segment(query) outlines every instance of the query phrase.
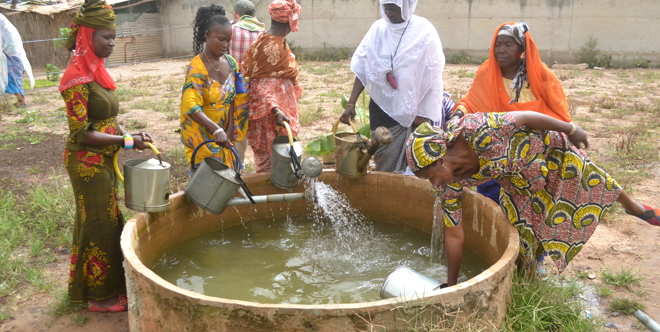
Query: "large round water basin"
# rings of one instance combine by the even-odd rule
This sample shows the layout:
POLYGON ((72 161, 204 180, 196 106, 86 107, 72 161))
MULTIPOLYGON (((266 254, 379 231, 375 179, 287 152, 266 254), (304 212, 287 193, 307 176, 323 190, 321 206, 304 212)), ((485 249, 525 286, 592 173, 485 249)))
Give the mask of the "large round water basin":
MULTIPOLYGON (((462 317, 471 320, 496 324, 503 318, 519 241, 517 231, 507 222, 496 203, 467 189, 463 196, 464 212, 465 246, 491 267, 476 276, 455 286, 438 290, 408 299, 396 298, 358 303, 328 304, 282 304, 260 303, 209 296, 178 287, 164 280, 150 269, 163 254, 179 243, 210 232, 265 218, 306 215, 313 203, 305 201, 260 204, 229 207, 220 215, 210 214, 189 201, 183 192, 170 197, 170 210, 157 213, 138 213, 129 220, 122 234, 121 244, 125 259, 129 304, 129 324, 132 331, 361 331, 401 329, 407 314, 415 314, 411 307, 424 307, 436 317, 462 317)), ((407 176, 375 172, 359 178, 348 178, 327 169, 318 179, 344 194, 354 207, 368 219, 404 224, 431 233, 435 198, 430 192, 430 182, 407 176)), ((283 193, 270 182, 269 174, 254 174, 242 177, 255 195, 283 193)), ((301 184, 296 190, 305 190, 301 184)))

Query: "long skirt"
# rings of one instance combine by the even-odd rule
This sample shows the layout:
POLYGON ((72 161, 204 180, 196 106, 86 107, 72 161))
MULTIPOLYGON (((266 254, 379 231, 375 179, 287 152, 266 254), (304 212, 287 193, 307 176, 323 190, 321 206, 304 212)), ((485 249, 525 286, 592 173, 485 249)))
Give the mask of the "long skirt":
POLYGON ((71 303, 84 303, 90 300, 101 301, 115 297, 126 292, 125 276, 123 266, 123 257, 120 246, 120 237, 124 223, 124 219, 119 209, 117 193, 117 178, 112 163, 112 158, 85 151, 77 151, 65 150, 65 166, 69 174, 76 201, 76 217, 74 227, 71 257, 69 284, 69 294, 71 303))
MULTIPOLYGON (((388 128, 394 140, 388 145, 380 145, 374 155, 374 161, 376 165, 375 171, 397 173, 405 173, 407 166, 405 152, 405 145, 408 138, 413 131, 412 127, 404 127, 400 125, 396 125, 388 128)), ((372 137, 375 131, 371 131, 372 137)))
POLYGON ((19 93, 24 96, 24 91, 22 79, 22 75, 24 70, 23 64, 19 57, 13 56, 7 56, 8 76, 8 83, 4 93, 8 94, 12 94, 19 93))

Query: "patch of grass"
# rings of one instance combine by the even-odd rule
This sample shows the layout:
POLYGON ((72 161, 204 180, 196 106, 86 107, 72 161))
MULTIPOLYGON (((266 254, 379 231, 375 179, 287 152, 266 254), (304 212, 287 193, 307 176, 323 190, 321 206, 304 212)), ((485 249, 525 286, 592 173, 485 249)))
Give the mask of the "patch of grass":
POLYGON ((66 315, 72 314, 86 309, 88 305, 84 304, 74 304, 70 302, 70 299, 66 290, 60 290, 55 293, 55 301, 50 303, 48 313, 54 316, 59 317, 66 315))
POLYGON ((302 126, 308 126, 312 124, 317 120, 323 118, 325 109, 320 106, 316 107, 313 105, 308 105, 299 115, 299 121, 302 126))
POLYGON ((582 292, 582 286, 574 281, 566 281, 556 278, 549 278, 545 280, 529 277, 523 272, 519 272, 514 275, 513 287, 511 296, 512 301, 508 307, 506 317, 500 331, 599 331, 600 325, 597 320, 584 318, 581 314, 585 308, 580 296, 582 292))
POLYGON ((34 132, 36 133, 31 133, 27 138, 28 142, 33 145, 38 144, 45 140, 47 138, 45 134, 40 132, 34 132))
POLYGON ((134 130, 143 129, 147 127, 148 126, 148 122, 143 120, 133 119, 126 119, 124 126, 127 130, 131 131, 134 130))
MULTIPOLYGON (((60 83, 57 81, 53 81, 46 79, 35 79, 35 84, 34 89, 45 87, 57 86, 60 83)), ((29 88, 30 84, 29 80, 23 80, 23 85, 26 89, 29 88)))
POLYGON ((596 294, 600 297, 607 297, 611 296, 614 292, 609 288, 605 286, 601 286, 603 287, 597 287, 596 290, 596 294))
POLYGON ((28 173, 30 174, 37 175, 41 173, 41 166, 39 165, 34 165, 28 169, 28 173))
POLYGON ((601 273, 602 278, 605 284, 621 287, 624 287, 632 292, 632 285, 639 285, 643 279, 643 278, 634 274, 632 270, 626 269, 622 269, 617 272, 606 270, 601 273))
POLYGON ((613 312, 619 312, 630 315, 634 314, 638 310, 643 310, 647 307, 639 301, 633 299, 623 298, 613 298, 609 306, 609 310, 613 312))
POLYGON ((37 111, 33 110, 27 110, 22 113, 23 116, 25 116, 21 119, 16 120, 15 123, 20 124, 28 124, 33 123, 39 119, 40 117, 37 111))
MULTIPOLYGON (((173 106, 174 100, 172 99, 168 99, 162 102, 157 102, 153 103, 152 109, 155 111, 168 114, 173 112, 174 111, 175 111, 173 106)), ((176 110, 177 112, 178 114, 178 110, 176 110)))
POLYGON ((456 75, 460 78, 474 78, 475 75, 477 75, 473 72, 468 72, 468 70, 464 69, 460 69, 460 70, 451 72, 452 75, 456 75))
MULTIPOLYGON (((61 179, 53 178, 50 185, 34 184, 21 195, 17 195, 10 190, 0 190, 0 298, 15 293, 19 287, 22 293, 29 296, 32 291, 47 291, 53 288, 53 281, 43 275, 44 262, 54 260, 50 252, 51 248, 60 248, 69 245, 72 233, 75 210, 75 204, 70 186, 63 185, 61 179)), ((9 302, 3 304, 11 308, 17 300, 10 296, 9 302)), ((6 315, 4 309, 0 315, 6 315)))
POLYGON ((639 80, 645 83, 653 83, 659 81, 660 81, 660 72, 644 71, 645 72, 640 72, 635 75, 639 80))
POLYGON ((585 91, 576 91, 575 93, 579 95, 587 96, 594 95, 596 92, 592 90, 589 90, 585 91))

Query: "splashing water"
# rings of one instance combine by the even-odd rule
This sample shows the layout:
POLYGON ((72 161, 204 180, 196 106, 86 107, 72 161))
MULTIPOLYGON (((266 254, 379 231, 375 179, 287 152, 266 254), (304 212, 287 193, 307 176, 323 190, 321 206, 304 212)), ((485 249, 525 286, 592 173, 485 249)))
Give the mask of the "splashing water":
POLYGON ((430 260, 431 264, 440 264, 442 257, 444 253, 443 247, 444 239, 444 212, 441 206, 441 199, 436 199, 434 203, 432 234, 431 238, 430 253, 430 260))

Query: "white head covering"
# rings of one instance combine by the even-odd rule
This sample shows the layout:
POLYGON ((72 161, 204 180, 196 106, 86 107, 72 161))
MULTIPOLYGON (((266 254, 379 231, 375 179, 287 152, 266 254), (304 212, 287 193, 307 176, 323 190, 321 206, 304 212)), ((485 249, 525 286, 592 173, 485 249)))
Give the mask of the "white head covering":
POLYGON ((405 127, 411 126, 415 116, 422 116, 438 122, 442 116, 442 104, 443 96, 442 73, 445 63, 445 59, 440 39, 435 28, 427 19, 413 15, 418 0, 380 0, 381 19, 373 23, 371 27, 357 48, 351 60, 351 69, 369 92, 371 98, 391 117, 405 127), (394 4, 400 7, 404 23, 392 24, 385 14, 383 4, 394 4), (394 89, 387 83, 386 74, 392 70, 399 89, 394 89))
POLYGON ((7 60, 6 55, 19 57, 24 67, 24 69, 28 74, 30 82, 32 88, 35 84, 31 66, 27 58, 19 32, 15 27, 4 15, 0 14, 0 44, 2 47, 2 51, 0 55, 0 94, 4 94, 4 92, 8 83, 8 73, 7 60))

